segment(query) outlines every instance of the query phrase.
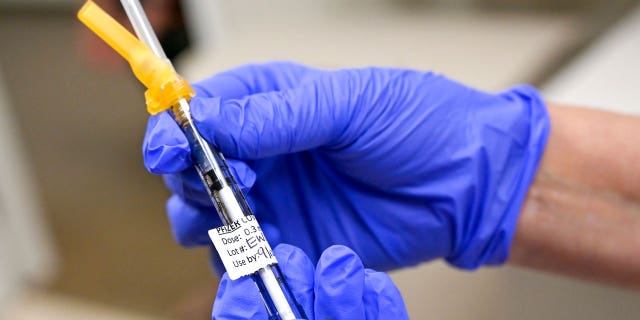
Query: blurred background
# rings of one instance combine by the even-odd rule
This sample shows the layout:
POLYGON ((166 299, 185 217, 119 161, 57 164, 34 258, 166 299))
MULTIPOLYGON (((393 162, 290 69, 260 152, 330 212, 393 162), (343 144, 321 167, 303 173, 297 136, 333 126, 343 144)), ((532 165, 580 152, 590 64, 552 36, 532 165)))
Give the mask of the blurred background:
MULTIPOLYGON (((218 281, 208 268, 207 249, 182 249, 173 241, 163 206, 168 195, 160 178, 147 173, 142 165, 141 144, 146 124, 143 90, 124 63, 74 18, 82 2, 74 0, 0 0, 0 275, 0 319, 208 319, 218 281)), ((515 83, 531 83, 541 88, 547 99, 623 112, 639 114, 640 42, 640 2, 628 0, 315 0, 223 0, 197 1, 142 1, 167 51, 181 73, 191 82, 242 63, 272 60, 291 60, 326 68, 374 65, 416 68, 440 72, 480 89, 499 90, 515 83)), ((450 269, 440 261, 393 273, 413 319, 640 319, 640 294, 509 267, 468 273, 450 269)), ((115 17, 125 18, 118 1, 97 1, 115 17)))

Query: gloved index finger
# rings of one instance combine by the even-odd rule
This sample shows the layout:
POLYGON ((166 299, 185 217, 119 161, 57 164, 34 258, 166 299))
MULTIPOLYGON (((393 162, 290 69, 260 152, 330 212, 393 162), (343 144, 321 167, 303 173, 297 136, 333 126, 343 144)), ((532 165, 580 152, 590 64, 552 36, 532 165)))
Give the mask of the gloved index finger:
MULTIPOLYGON (((244 65, 215 75, 193 85, 198 97, 204 97, 222 99, 238 99, 257 92, 277 90, 289 88, 298 83, 306 74, 316 70, 298 64, 286 62, 274 62, 263 64, 244 65)), ((150 172, 158 174, 165 173, 174 173, 185 169, 191 166, 190 151, 186 138, 178 126, 174 122, 169 113, 165 112, 158 115, 150 117, 148 123, 143 145, 144 164, 150 172)))
POLYGON ((247 64, 228 70, 219 73, 211 77, 192 84, 196 92, 198 97, 207 98, 218 97, 222 99, 238 99, 251 94, 273 91, 288 89, 299 83, 307 74, 316 70, 299 64, 288 62, 271 62, 259 64, 247 64))
POLYGON ((340 82, 330 78, 303 84, 293 89, 250 95, 241 99, 223 100, 216 98, 193 98, 192 103, 192 115, 198 129, 205 139, 219 147, 224 154, 241 159, 258 159, 281 154, 297 152, 324 146, 332 146, 337 145, 350 122, 351 106, 343 101, 348 93, 338 91, 340 82))

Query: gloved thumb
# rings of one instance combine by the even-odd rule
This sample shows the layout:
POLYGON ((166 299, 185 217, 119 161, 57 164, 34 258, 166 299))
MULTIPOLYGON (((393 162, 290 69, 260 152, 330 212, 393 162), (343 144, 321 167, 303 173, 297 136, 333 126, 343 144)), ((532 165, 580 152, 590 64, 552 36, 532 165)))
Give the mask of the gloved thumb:
POLYGON ((226 155, 242 159, 258 159, 285 153, 297 152, 323 146, 334 145, 339 142, 340 136, 349 122, 348 108, 341 108, 338 99, 339 94, 332 93, 330 81, 326 81, 330 84, 318 89, 319 84, 313 82, 302 85, 294 89, 250 95, 241 99, 223 100, 216 98, 194 98, 191 103, 193 118, 202 136, 217 147, 226 155))
POLYGON ((365 269, 360 259, 357 254, 347 247, 340 245, 335 245, 326 249, 322 254, 318 262, 315 274, 314 293, 315 291, 315 315, 317 319, 365 319, 365 307, 363 297, 365 281, 365 269))

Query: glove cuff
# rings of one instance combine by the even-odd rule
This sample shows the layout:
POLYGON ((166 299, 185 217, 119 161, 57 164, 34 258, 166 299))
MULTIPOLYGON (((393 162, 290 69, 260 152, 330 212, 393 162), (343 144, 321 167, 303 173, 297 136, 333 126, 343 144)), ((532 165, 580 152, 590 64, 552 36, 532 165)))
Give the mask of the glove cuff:
POLYGON ((550 118, 542 97, 535 88, 521 84, 495 96, 495 102, 479 111, 483 124, 479 131, 482 136, 483 147, 477 152, 477 156, 483 160, 483 164, 475 174, 479 177, 476 185, 480 192, 479 198, 466 214, 467 225, 458 230, 462 236, 458 241, 454 254, 446 259, 449 263, 460 268, 472 270, 482 265, 499 265, 504 263, 508 258, 519 215, 529 188, 534 179, 548 139, 551 125, 550 118))

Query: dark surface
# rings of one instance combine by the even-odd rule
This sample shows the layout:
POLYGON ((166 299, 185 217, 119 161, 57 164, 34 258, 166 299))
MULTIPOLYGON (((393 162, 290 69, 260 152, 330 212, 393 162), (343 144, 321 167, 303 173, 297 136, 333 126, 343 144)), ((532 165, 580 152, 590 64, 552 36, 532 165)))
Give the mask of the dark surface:
POLYGON ((76 44, 79 25, 71 12, 54 12, 0 11, 0 38, 2 42, 0 65, 26 148, 38 184, 48 223, 51 228, 61 262, 59 273, 51 288, 55 291, 157 315, 172 315, 182 318, 208 318, 217 282, 209 270, 205 250, 185 250, 173 241, 165 214, 164 204, 168 195, 160 178, 147 173, 142 164, 141 147, 147 116, 144 106, 143 89, 124 66, 119 70, 92 70, 80 59, 76 44))

